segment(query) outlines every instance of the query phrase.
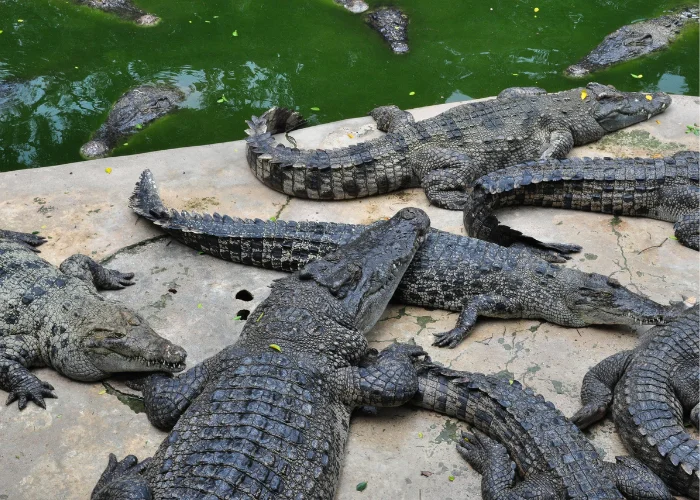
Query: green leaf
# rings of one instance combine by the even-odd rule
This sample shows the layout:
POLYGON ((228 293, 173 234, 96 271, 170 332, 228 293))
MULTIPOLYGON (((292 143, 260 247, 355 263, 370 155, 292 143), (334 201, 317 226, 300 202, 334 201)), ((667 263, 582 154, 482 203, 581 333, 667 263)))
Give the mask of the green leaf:
POLYGON ((260 314, 256 321, 256 322, 260 322, 260 321, 263 317, 264 316, 264 312, 260 314))
POLYGON ((30 233, 34 235, 39 234, 39 231, 33 231, 34 232, 30 233))
POLYGON ((448 478, 449 481, 451 482, 455 480, 455 476, 450 475, 448 478))
POLYGON ((423 438, 424 437, 422 432, 419 432, 418 435, 419 438, 423 438))
POLYGON ((411 91, 410 93, 409 91, 409 96, 412 96, 416 94, 416 93, 415 91, 411 91))
POLYGON ((221 98, 217 100, 217 104, 218 103, 228 102, 227 98, 222 94, 221 98))
POLYGON ((142 130, 143 126, 141 123, 137 123, 139 124, 136 124, 135 128, 140 130, 141 128, 142 130))
POLYGON ((235 29, 232 33, 233 38, 234 37, 237 37, 238 35, 237 29, 236 31, 235 29))
POLYGON ((633 78, 638 79, 644 78, 642 74, 637 75, 633 74, 630 74, 633 78))
POLYGON ((676 240, 678 240, 678 238, 674 236, 669 236, 669 239, 676 240))
POLYGON ((215 19, 219 18, 219 16, 217 15, 212 17, 215 19))
POLYGON ((364 481, 357 484, 356 489, 358 491, 364 491, 367 487, 368 483, 365 481, 364 481))
POLYGON ((124 146, 128 146, 129 144, 130 143, 126 142, 122 145, 124 146))
POLYGON ((197 307, 198 309, 202 309, 203 307, 202 303, 198 303, 197 307))
POLYGON ((211 21, 207 20, 203 21, 206 23, 211 23, 211 21))
POLYGON ((320 108, 318 107, 311 107, 310 109, 313 111, 320 111, 320 108))
POLYGON ((236 316, 232 319, 235 321, 241 320, 241 316, 236 316))
POLYGON ((275 222, 277 221, 277 217, 273 216, 269 218, 270 221, 275 222))
POLYGON ((275 344, 270 344, 269 346, 270 348, 279 352, 282 352, 282 350, 279 345, 275 344))
POLYGON ((3 30, 0 30, 0 34, 4 33, 3 32, 3 30))

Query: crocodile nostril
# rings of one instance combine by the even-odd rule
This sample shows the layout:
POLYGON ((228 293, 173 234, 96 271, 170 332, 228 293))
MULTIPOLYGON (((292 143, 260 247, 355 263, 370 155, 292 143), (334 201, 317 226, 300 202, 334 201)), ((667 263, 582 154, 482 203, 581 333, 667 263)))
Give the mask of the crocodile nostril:
POLYGON ((254 298, 252 294, 248 291, 244 289, 245 290, 240 290, 235 296, 236 299, 246 301, 250 301, 254 298))
POLYGON ((244 309, 237 311, 236 316, 242 320, 247 320, 248 317, 251 311, 244 309))

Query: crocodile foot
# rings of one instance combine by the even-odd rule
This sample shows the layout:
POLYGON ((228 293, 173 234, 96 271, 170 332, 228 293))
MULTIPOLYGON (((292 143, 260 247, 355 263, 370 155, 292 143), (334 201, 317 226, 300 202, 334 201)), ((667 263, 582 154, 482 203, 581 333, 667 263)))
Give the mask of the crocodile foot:
POLYGON ((462 327, 457 327, 453 329, 446 332, 443 332, 434 334, 435 339, 433 345, 440 347, 454 348, 467 336, 468 330, 462 327))
POLYGON ((413 344, 401 343, 394 343, 379 352, 378 357, 380 360, 388 358, 397 359, 404 358, 408 358, 413 362, 418 361, 418 358, 423 357, 423 362, 431 362, 427 352, 425 352, 421 346, 413 344))
POLYGON ((591 403, 578 410, 570 419, 572 423, 581 429, 584 429, 605 417, 608 407, 604 405, 593 403, 591 403))
POLYGON ((6 405, 9 405, 15 401, 18 401, 19 410, 24 410, 30 400, 35 402, 39 406, 45 410, 46 406, 44 398, 56 398, 57 396, 52 392, 54 388, 51 384, 42 381, 32 375, 31 377, 26 377, 14 387, 7 398, 6 405))
POLYGON ((0 230, 0 238, 7 238, 13 240, 26 246, 31 250, 37 253, 41 252, 35 248, 45 243, 47 240, 45 237, 34 234, 10 231, 0 230))
POLYGON ((474 429, 472 433, 461 431, 461 438, 457 444, 457 451, 469 464, 476 472, 483 475, 485 468, 490 460, 490 456, 495 450, 500 451, 499 448, 505 449, 502 445, 478 430, 474 429))
POLYGON ((103 279, 100 284, 101 288, 107 290, 118 290, 134 284, 133 277, 134 279, 134 273, 123 273, 116 270, 104 268, 105 273, 103 279))
POLYGON ((133 455, 129 455, 119 462, 115 455, 110 453, 108 465, 94 488, 91 499, 112 498, 147 499, 152 498, 145 482, 139 475, 147 466, 151 460, 150 458, 138 463, 138 459, 133 455))

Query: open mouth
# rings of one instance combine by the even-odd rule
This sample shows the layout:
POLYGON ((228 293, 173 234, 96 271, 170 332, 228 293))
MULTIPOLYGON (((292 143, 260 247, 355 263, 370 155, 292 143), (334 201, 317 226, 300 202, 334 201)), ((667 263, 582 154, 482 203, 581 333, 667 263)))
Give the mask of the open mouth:
POLYGON ((123 358, 130 362, 144 366, 144 367, 162 369, 175 372, 181 371, 185 368, 186 364, 185 362, 177 362, 171 363, 159 360, 150 360, 143 357, 131 357, 123 356, 123 358))

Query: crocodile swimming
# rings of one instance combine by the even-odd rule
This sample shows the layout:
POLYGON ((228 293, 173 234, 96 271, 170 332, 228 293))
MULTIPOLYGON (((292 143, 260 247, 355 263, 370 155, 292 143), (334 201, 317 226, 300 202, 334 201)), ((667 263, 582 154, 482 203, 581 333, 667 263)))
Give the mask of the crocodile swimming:
POLYGON ((676 39, 684 27, 692 23, 698 24, 698 6, 678 10, 669 14, 624 26, 608 35, 604 39, 596 48, 577 63, 567 68, 564 73, 572 77, 584 77, 592 73, 616 64, 638 58, 648 54, 668 48, 676 39))
MULTIPOLYGON (((654 324, 665 321, 667 315, 675 314, 675 309, 658 304, 627 289, 612 278, 554 265, 517 246, 508 248, 475 239, 432 229, 400 283, 393 299, 401 303, 460 312, 456 328, 436 335, 436 345, 454 347, 471 331, 479 316, 503 318, 529 318, 546 320, 563 326, 580 327, 596 324, 654 324)), ((130 201, 130 206, 139 214, 154 222, 179 241, 198 250, 229 261, 271 269, 291 272, 357 238, 369 226, 316 222, 296 222, 249 220, 217 215, 199 215, 167 209, 162 203, 152 174, 148 170, 143 172, 130 201)))
POLYGON ((392 7, 384 7, 371 12, 366 17, 367 23, 380 34, 385 41, 388 42, 393 52, 397 54, 403 54, 409 52, 409 47, 407 41, 407 36, 408 16, 399 9, 392 7))
POLYGON ((176 110, 185 98, 184 92, 177 88, 169 85, 143 85, 130 90, 119 98, 110 111, 106 122, 95 132, 90 141, 83 145, 80 150, 81 156, 86 159, 92 159, 105 157, 126 138, 134 134, 154 121, 176 110))
POLYGON ((0 230, 0 389, 9 392, 8 405, 17 399, 20 411, 30 400, 45 409, 45 398, 56 397, 50 384, 42 381, 28 370, 32 367, 51 367, 68 378, 81 381, 97 381, 119 372, 165 371, 175 372, 184 369, 186 354, 184 350, 156 334, 139 314, 123 305, 103 298, 97 293, 97 289, 120 289, 132 284, 133 274, 106 269, 85 255, 77 254, 67 258, 58 269, 36 255, 36 247, 47 241, 42 236, 0 230))
POLYGON ((699 398, 700 308, 696 305, 666 325, 654 327, 646 333, 637 347, 608 357, 592 368, 584 378, 581 390, 581 398, 584 406, 570 419, 580 427, 585 428, 604 417, 609 407, 618 432, 626 448, 663 479, 673 492, 698 500, 700 483, 700 457, 698 441, 683 426, 684 414, 688 416, 697 429, 700 410, 699 398))
POLYGON ((73 0, 74 3, 85 6, 111 14, 113 14, 124 20, 133 22, 138 25, 147 26, 153 26, 159 23, 160 18, 152 14, 149 14, 133 4, 132 0, 73 0))
POLYGON ((408 402, 417 391, 417 375, 413 364, 425 354, 419 346, 397 343, 375 355, 364 336, 380 317, 428 229, 430 219, 419 209, 404 208, 390 219, 372 227, 355 240, 272 285, 271 295, 253 311, 237 342, 174 379, 158 374, 147 378, 142 387, 147 415, 152 423, 163 430, 173 428, 152 459, 139 464, 132 455, 119 462, 113 457, 92 495, 93 500, 185 498, 190 499, 260 499, 285 498, 332 499, 338 481, 352 410, 360 405, 395 406, 408 402))
POLYGON ((463 208, 466 188, 480 176, 503 167, 532 159, 564 158, 572 148, 601 139, 605 134, 648 119, 664 111, 672 101, 666 93, 621 92, 610 86, 590 82, 586 87, 548 94, 538 89, 506 89, 497 99, 459 105, 431 118, 416 122, 411 114, 393 106, 382 106, 370 112, 380 130, 388 133, 380 138, 334 150, 302 150, 277 144, 271 134, 290 131, 304 123, 301 115, 285 108, 274 108, 248 122, 246 151, 248 163, 255 176, 268 187, 294 197, 324 200, 359 198, 421 185, 431 203, 443 208, 458 210, 463 208))
POLYGON ((548 499, 621 499, 625 497, 637 500, 643 499, 672 500, 671 496, 661 479, 639 461, 630 457, 616 457, 616 463, 604 462, 588 439, 552 404, 529 388, 524 388, 519 382, 478 373, 456 371, 428 362, 418 364, 418 391, 410 404, 460 419, 472 426, 472 433, 462 432, 457 447, 458 452, 482 477, 482 498, 507 500, 548 499), (516 471, 521 480, 515 485, 516 471))
MULTIPOLYGON (((493 212, 502 207, 523 205, 562 208, 627 216, 638 216, 674 222, 675 237, 685 246, 698 250, 700 235, 700 180, 698 162, 699 152, 685 151, 669 157, 654 159, 630 158, 580 158, 533 161, 509 167, 487 174, 475 182, 464 208, 464 225, 468 235, 507 246, 516 242, 544 248, 548 245, 500 223, 493 212)), ((574 245, 563 245, 568 249, 574 245)))

